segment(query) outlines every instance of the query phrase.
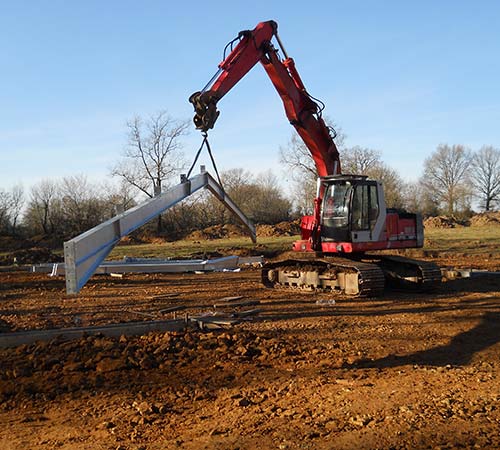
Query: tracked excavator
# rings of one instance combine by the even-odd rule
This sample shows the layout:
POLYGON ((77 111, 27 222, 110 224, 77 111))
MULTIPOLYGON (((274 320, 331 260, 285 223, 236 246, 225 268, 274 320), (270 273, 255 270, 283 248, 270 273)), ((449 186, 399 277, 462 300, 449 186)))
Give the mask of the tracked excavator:
POLYGON ((309 150, 317 168, 318 178, 313 214, 301 219, 301 239, 295 242, 291 252, 281 260, 267 263, 262 269, 262 282, 269 287, 286 287, 336 291, 352 296, 375 296, 381 293, 386 283, 422 289, 431 288, 441 281, 441 271, 434 263, 416 260, 397 255, 373 254, 377 250, 416 248, 423 246, 423 226, 421 215, 386 208, 383 187, 380 182, 361 175, 342 174, 339 153, 334 141, 335 133, 322 118, 323 104, 308 93, 295 66, 294 61, 287 53, 278 35, 276 21, 266 21, 258 24, 255 29, 242 31, 224 48, 224 56, 218 71, 202 90, 191 95, 189 99, 195 109, 194 124, 206 137, 208 130, 212 129, 219 115, 217 104, 259 61, 282 99, 287 118, 309 150))

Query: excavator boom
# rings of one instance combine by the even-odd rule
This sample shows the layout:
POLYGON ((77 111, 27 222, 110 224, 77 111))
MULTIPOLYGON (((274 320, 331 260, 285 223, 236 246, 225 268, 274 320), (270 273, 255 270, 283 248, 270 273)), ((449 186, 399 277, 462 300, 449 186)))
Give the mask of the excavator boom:
POLYGON ((246 75, 257 63, 261 63, 282 100, 287 118, 295 128, 309 150, 315 162, 319 176, 335 175, 341 173, 339 155, 330 130, 321 117, 322 107, 308 94, 296 69, 293 59, 287 56, 277 34, 277 25, 275 21, 260 22, 254 29, 240 32, 237 38, 239 42, 229 54, 219 65, 219 71, 216 75, 202 91, 196 92, 189 98, 195 109, 194 121, 197 128, 205 132, 213 127, 218 117, 219 113, 216 108, 218 101, 246 75), (277 50, 270 41, 275 37, 285 57, 282 61, 277 50))

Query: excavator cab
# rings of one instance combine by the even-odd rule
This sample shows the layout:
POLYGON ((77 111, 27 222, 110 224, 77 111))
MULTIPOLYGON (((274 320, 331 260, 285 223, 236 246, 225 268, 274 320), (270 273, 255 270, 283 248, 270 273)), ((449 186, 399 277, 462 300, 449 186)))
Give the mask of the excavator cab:
POLYGON ((321 178, 323 193, 321 221, 321 236, 323 242, 344 242, 369 241, 373 240, 381 210, 380 199, 383 195, 379 190, 379 183, 364 176, 352 175, 335 175, 321 178))

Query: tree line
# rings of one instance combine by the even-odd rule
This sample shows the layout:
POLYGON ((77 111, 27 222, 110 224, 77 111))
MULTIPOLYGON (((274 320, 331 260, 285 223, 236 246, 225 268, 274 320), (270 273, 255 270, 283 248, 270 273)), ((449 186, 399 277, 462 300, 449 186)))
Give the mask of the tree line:
MULTIPOLYGON (((147 198, 151 198, 179 181, 179 174, 186 171, 187 166, 182 149, 182 137, 187 133, 189 122, 172 119, 165 111, 145 119, 137 117, 127 123, 128 141, 121 158, 109 171, 115 182, 92 183, 83 174, 56 180, 43 180, 31 187, 28 193, 18 185, 9 190, 0 190, 0 234, 27 237, 42 236, 61 242, 79 234, 147 198)), ((462 145, 441 144, 423 163, 423 175, 415 182, 405 182, 400 175, 383 161, 381 152, 374 149, 345 145, 345 136, 340 130, 335 140, 340 152, 343 173, 366 175, 383 183, 388 207, 408 210, 428 216, 443 214, 461 217, 469 216, 475 203, 481 210, 490 211, 500 205, 500 150, 492 146, 486 146, 474 151, 462 145)), ((288 144, 280 149, 280 158, 291 177, 291 188, 285 193, 275 174, 269 171, 256 175, 240 168, 221 173, 224 189, 248 217, 256 223, 272 224, 297 218, 311 211, 316 188, 316 169, 309 152, 297 135, 293 135, 288 144)), ((193 230, 217 224, 230 223, 235 220, 217 199, 206 193, 200 193, 187 199, 161 216, 155 224, 148 224, 146 231, 175 238, 181 237, 193 230)))
MULTIPOLYGON (((483 211, 493 210, 500 205, 500 149, 486 145, 475 151, 459 144, 439 144, 436 149, 423 163, 423 174, 417 181, 407 182, 393 169, 381 160, 381 152, 373 149, 357 146, 349 147, 345 146, 345 136, 340 130, 335 140, 340 156, 343 173, 365 175, 383 183, 387 207, 407 210, 413 212, 418 212, 425 216, 446 215, 465 218, 473 214, 473 204, 483 211)), ((302 141, 295 134, 285 147, 280 148, 281 162, 290 169, 292 175, 294 204, 304 213, 310 212, 310 200, 315 195, 317 172, 309 152, 302 141)))
MULTIPOLYGON (((57 180, 44 180, 36 184, 26 194, 18 185, 10 191, 0 190, 0 235, 10 235, 20 237, 50 239, 57 245, 134 206, 139 202, 130 185, 122 181, 118 183, 92 183, 83 174, 57 180)), ((283 194, 276 177, 270 171, 256 176, 242 169, 233 169, 221 174, 225 191, 254 223, 272 224, 291 219, 292 204, 283 194)), ((162 214, 161 227, 156 223, 147 224, 141 229, 141 233, 159 235, 173 239, 185 236, 191 231, 208 227, 216 224, 237 223, 235 219, 217 199, 207 192, 201 192, 190 197, 162 214)))

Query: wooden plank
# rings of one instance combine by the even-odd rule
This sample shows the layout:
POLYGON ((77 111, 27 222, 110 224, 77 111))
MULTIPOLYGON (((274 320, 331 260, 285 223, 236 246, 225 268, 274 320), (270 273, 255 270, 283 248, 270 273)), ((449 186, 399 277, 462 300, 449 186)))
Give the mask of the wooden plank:
POLYGON ((230 296, 228 297, 224 297, 217 300, 219 302, 233 302, 237 300, 239 300, 243 298, 243 296, 230 296))
POLYGON ((239 322, 237 319, 228 317, 216 316, 190 316, 190 320, 198 322, 215 324, 218 325, 233 325, 239 322))
POLYGON ((247 301, 234 303, 220 303, 214 304, 214 308, 235 307, 253 306, 256 305, 260 304, 260 300, 251 300, 247 301))
POLYGON ((151 296, 150 299, 154 300, 158 300, 177 297, 181 294, 179 293, 166 293, 164 294, 159 294, 151 296))
POLYGON ((261 309, 256 308, 256 309, 247 310, 233 313, 233 314, 230 315, 233 317, 240 318, 247 317, 259 314, 264 311, 261 309))
POLYGON ((179 306, 174 306, 162 309, 158 311, 158 313, 165 314, 182 310, 186 309, 186 305, 177 305, 179 306))
POLYGON ((132 310, 128 309, 130 310, 125 310, 126 312, 133 313, 135 314, 144 316, 154 318, 156 317, 156 314, 145 312, 134 310, 132 310))
POLYGON ((118 273, 110 272, 109 275, 114 278, 120 278, 120 279, 124 277, 123 273, 118 273))

